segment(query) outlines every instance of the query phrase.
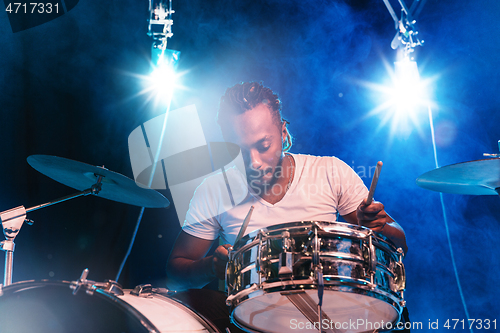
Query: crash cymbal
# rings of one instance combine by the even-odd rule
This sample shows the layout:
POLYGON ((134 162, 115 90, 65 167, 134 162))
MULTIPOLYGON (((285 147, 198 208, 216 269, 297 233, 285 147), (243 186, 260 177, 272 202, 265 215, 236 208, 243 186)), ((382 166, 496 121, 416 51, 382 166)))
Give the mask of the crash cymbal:
POLYGON ((92 187, 97 182, 97 175, 103 176, 101 189, 97 195, 107 199, 132 205, 150 208, 161 208, 168 207, 170 203, 163 195, 156 191, 151 189, 139 187, 135 181, 125 176, 107 169, 60 157, 45 155, 32 155, 27 158, 28 163, 36 170, 58 182, 78 190, 83 191, 92 187))
POLYGON ((459 163, 439 168, 425 173, 418 177, 416 181, 417 185, 423 188, 439 192, 470 195, 497 195, 500 187, 500 159, 496 158, 459 163))

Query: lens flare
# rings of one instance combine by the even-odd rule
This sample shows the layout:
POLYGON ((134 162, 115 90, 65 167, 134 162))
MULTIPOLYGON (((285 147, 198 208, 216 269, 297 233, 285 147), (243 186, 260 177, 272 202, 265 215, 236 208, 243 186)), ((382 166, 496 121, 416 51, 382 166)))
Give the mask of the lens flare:
POLYGON ((156 44, 153 44, 152 49, 152 70, 149 76, 144 80, 145 86, 144 88, 152 94, 156 103, 166 104, 170 104, 174 89, 177 87, 180 76, 176 72, 179 60, 180 52, 178 51, 167 49, 163 49, 156 44))
POLYGON ((140 97, 144 98, 144 105, 152 103, 154 108, 160 110, 165 110, 175 98, 175 94, 180 90, 188 90, 182 83, 184 76, 190 71, 186 70, 181 72, 177 70, 180 55, 180 51, 166 49, 162 51, 153 45, 152 52, 152 56, 150 62, 150 70, 148 74, 141 74, 124 71, 120 71, 122 75, 134 77, 139 87, 137 93, 125 99, 123 103, 136 98, 140 97))
POLYGON ((369 82, 360 83, 373 91, 378 104, 376 107, 369 112, 368 116, 380 115, 381 119, 380 128, 390 123, 391 132, 391 136, 398 134, 410 134, 415 128, 422 136, 423 134, 420 128, 421 121, 426 116, 428 107, 434 107, 435 103, 430 99, 430 84, 435 79, 422 79, 419 74, 416 62, 408 59, 405 59, 394 63, 394 69, 385 61, 385 66, 389 76, 390 80, 384 84, 380 84, 369 82))
POLYGON ((178 80, 177 74, 174 68, 169 64, 164 64, 162 63, 155 67, 149 76, 146 81, 146 88, 149 88, 154 95, 156 95, 156 98, 167 98, 172 95, 175 87, 178 80))

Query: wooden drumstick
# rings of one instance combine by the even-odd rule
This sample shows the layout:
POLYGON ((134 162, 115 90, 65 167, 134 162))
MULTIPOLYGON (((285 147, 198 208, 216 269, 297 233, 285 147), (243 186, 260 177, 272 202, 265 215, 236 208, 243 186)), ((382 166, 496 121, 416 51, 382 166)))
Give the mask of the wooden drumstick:
POLYGON ((383 164, 382 161, 379 161, 376 166, 376 169, 374 174, 372 180, 368 196, 366 200, 366 205, 370 205, 373 200, 374 193, 376 188, 381 170, 383 164))
POLYGON ((239 232, 236 239, 234 243, 235 244, 243 237, 246 230, 252 214, 254 207, 252 205, 247 215, 244 220, 239 232))

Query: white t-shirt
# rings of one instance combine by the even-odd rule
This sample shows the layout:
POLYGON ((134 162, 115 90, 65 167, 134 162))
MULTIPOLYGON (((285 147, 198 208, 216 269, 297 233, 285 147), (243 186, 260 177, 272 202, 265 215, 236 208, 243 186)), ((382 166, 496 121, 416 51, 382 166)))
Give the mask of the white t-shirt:
POLYGON ((242 224, 252 205, 254 209, 245 234, 266 227, 287 222, 308 221, 337 221, 337 214, 343 216, 355 211, 363 199, 367 197, 368 191, 362 180, 347 164, 335 157, 322 157, 298 154, 291 154, 295 162, 294 177, 289 189, 281 200, 272 205, 253 192, 241 189, 247 185, 238 171, 232 170, 227 171, 225 177, 239 177, 241 182, 238 190, 233 187, 232 195, 241 197, 234 202, 240 203, 233 206, 227 206, 227 187, 219 182, 214 181, 213 177, 207 177, 196 190, 190 204, 182 230, 193 236, 208 240, 214 240, 220 235, 225 243, 233 245, 242 224))

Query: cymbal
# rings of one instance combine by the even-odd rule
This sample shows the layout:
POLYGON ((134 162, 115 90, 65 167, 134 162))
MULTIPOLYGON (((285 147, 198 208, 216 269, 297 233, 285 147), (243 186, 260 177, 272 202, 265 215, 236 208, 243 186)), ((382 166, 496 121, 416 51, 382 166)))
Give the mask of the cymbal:
POLYGON ((500 193, 494 190, 500 188, 500 159, 497 158, 493 159, 488 159, 459 163, 439 168, 425 173, 418 177, 416 181, 417 185, 423 188, 439 192, 470 195, 496 195, 500 193))
POLYGON ((64 158, 47 155, 32 155, 27 158, 28 162, 34 169, 58 182, 78 190, 83 191, 92 187, 97 181, 97 175, 103 176, 101 189, 96 196, 119 202, 142 207, 153 208, 164 208, 169 206, 169 200, 158 192, 152 189, 139 187, 135 181, 121 174, 103 168, 64 158))

